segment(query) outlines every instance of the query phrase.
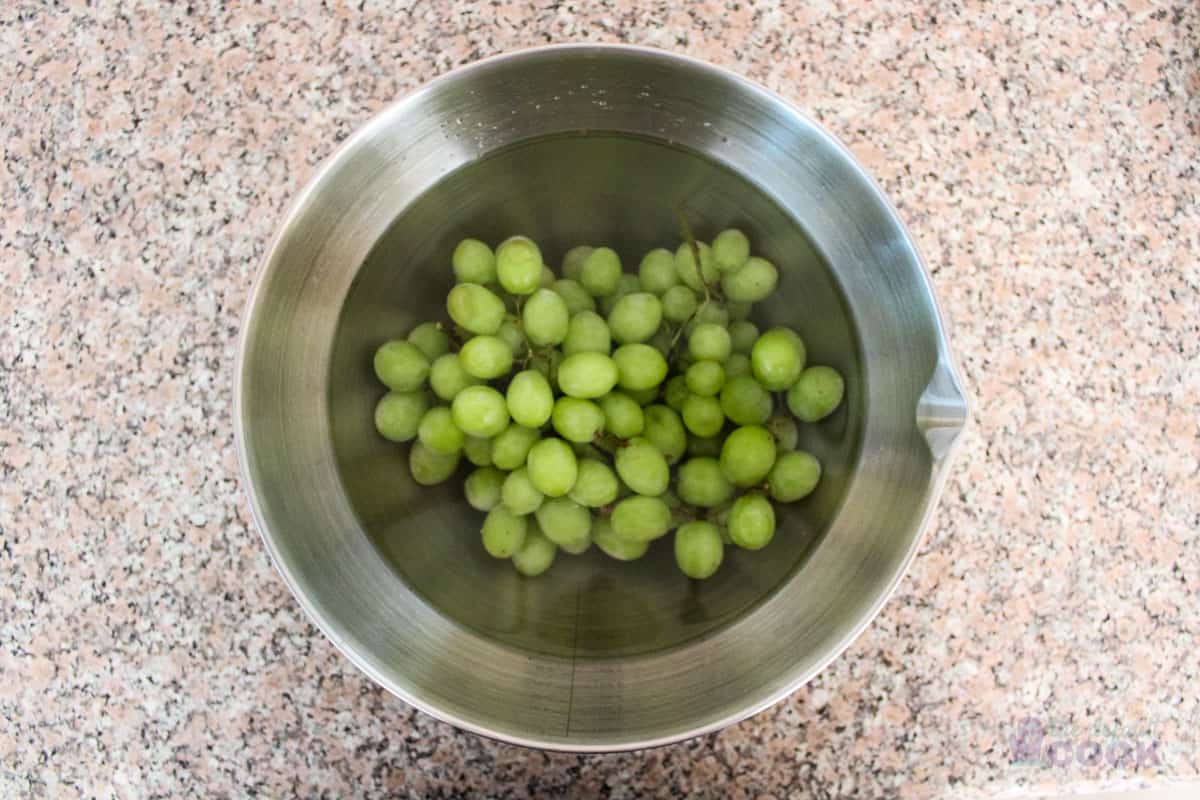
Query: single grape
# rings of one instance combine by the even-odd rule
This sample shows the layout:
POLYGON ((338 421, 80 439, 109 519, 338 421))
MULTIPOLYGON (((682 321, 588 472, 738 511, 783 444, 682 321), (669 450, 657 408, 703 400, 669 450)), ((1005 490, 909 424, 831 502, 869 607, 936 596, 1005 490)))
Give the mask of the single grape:
POLYGON ((531 514, 541 506, 544 500, 544 494, 535 487, 531 481, 526 467, 520 467, 507 475, 502 484, 501 493, 501 502, 512 514, 521 515, 531 514))
POLYGON ((509 347, 514 359, 524 355, 528 349, 527 340, 519 327, 512 319, 506 318, 506 320, 502 323, 495 336, 505 342, 509 347))
POLYGON ((658 398, 659 391, 659 387, 655 386, 646 389, 634 390, 625 389, 625 393, 641 407, 651 404, 658 398))
POLYGON ((714 324, 724 329, 730 322, 729 313, 723 304, 716 301, 711 300, 701 305, 697 310, 695 316, 687 325, 685 332, 690 336, 696 327, 706 324, 714 324))
POLYGON ((527 532, 521 547, 511 557, 513 565, 519 573, 527 577, 536 577, 547 571, 553 565, 557 552, 557 547, 539 530, 535 527, 527 532))
POLYGON ((746 494, 737 499, 730 510, 729 521, 729 534, 735 544, 745 549, 756 550, 766 546, 772 539, 775 531, 776 523, 774 510, 769 500, 760 494, 746 494))
POLYGON ((510 382, 506 394, 506 407, 513 420, 524 427, 535 429, 542 427, 550 418, 553 410, 554 400, 553 391, 547 378, 536 370, 528 369, 517 373, 510 382))
POLYGON ((481 531, 484 548, 494 558, 509 558, 521 549, 527 534, 527 523, 524 517, 515 515, 502 506, 496 506, 488 512, 481 531))
POLYGON ((560 279, 553 284, 553 290, 560 295, 566 304, 569 314, 573 316, 583 311, 594 311, 596 307, 595 301, 585 288, 575 280, 567 279, 560 279))
POLYGON ((555 348, 543 351, 535 356, 530 362, 530 367, 539 372, 553 384, 557 384, 557 376, 559 367, 564 357, 561 350, 555 348))
POLYGON ((437 451, 445 453, 459 453, 464 445, 464 434, 453 422, 451 410, 444 406, 435 406, 427 411, 421 420, 418 432, 418 438, 425 446, 437 451))
POLYGON ((748 487, 761 483, 770 471, 775 462, 776 452, 774 437, 764 428, 758 425, 739 427, 726 438, 721 450, 720 463, 722 470, 726 476, 735 486, 748 487))
POLYGON ((551 268, 547 266, 543 266, 539 280, 539 288, 550 289, 556 281, 557 277, 551 268))
POLYGON ((692 393, 704 396, 713 396, 720 392, 725 380, 725 373, 722 365, 714 361, 702 360, 690 365, 685 374, 685 382, 688 389, 692 393))
POLYGON ((615 464, 617 473, 627 486, 639 495, 654 496, 660 495, 666 490, 670 477, 670 471, 665 457, 651 442, 641 437, 636 437, 617 449, 615 464))
POLYGON ((441 356, 434 361, 430 371, 429 378, 430 387, 438 398, 447 402, 453 401, 458 393, 469 386, 478 385, 483 381, 469 374, 463 366, 458 354, 448 353, 441 356))
POLYGON ((668 506, 660 498, 636 495, 620 501, 615 507, 610 518, 613 531, 619 536, 635 541, 648 542, 661 537, 669 531, 672 521, 672 515, 668 506))
POLYGON ((410 342, 399 340, 392 340, 379 347, 374 356, 373 363, 375 373, 379 380, 390 389, 403 392, 413 391, 421 387, 429 374, 430 366, 429 361, 419 348, 410 342))
POLYGON ((803 498, 812 492, 819 482, 822 470, 819 461, 811 454, 805 451, 790 451, 780 454, 768 477, 768 485, 772 498, 780 502, 793 502, 803 498))
POLYGON ((672 345, 673 337, 672 333, 668 326, 662 325, 647 342, 650 345, 660 352, 665 357, 669 357, 672 345))
POLYGON ((667 382, 664 397, 667 405, 677 412, 682 410, 683 404, 691 393, 687 385, 686 377, 683 375, 676 375, 667 382))
POLYGON ((374 419, 376 429, 383 438, 393 442, 407 442, 417 435, 421 420, 428 409, 428 400, 425 393, 420 391, 406 392, 394 392, 389 392, 380 399, 375 408, 374 419))
POLYGON ((701 437, 692 435, 688 437, 688 455, 696 457, 718 457, 721 451, 723 440, 720 436, 708 437, 701 437))
POLYGON ((487 288, 473 283, 460 283, 451 289, 447 297, 447 311, 453 321, 471 334, 494 335, 498 330, 505 319, 506 311, 503 300, 487 288))
POLYGON ((551 497, 559 497, 568 493, 576 481, 578 472, 577 459, 570 446, 563 440, 556 438, 544 438, 532 447, 527 458, 527 467, 531 483, 544 494, 551 497))
POLYGON ((670 251, 663 248, 658 248, 648 252, 643 258, 639 267, 639 280, 640 286, 643 291, 660 295, 679 282, 674 263, 674 256, 670 251))
POLYGON ((773 402, 771 396, 753 377, 743 375, 730 379, 721 390, 720 403, 723 413, 737 425, 763 425, 772 413, 773 402))
POLYGON ((727 382, 737 377, 752 375, 750 359, 746 354, 736 352, 731 354, 724 364, 724 368, 727 382))
POLYGON ((552 416, 552 424, 556 432, 569 442, 586 443, 593 441, 604 429, 605 415, 599 406, 593 401, 567 396, 556 399, 552 416))
POLYGON ((717 435, 724 425, 725 417, 720 404, 716 398, 690 394, 683 404, 682 415, 685 427, 691 432, 699 436, 708 437, 717 435))
POLYGON ((642 436, 652 443, 663 455, 669 464, 675 463, 685 452, 687 445, 687 436, 679 414, 666 405, 649 405, 644 410, 645 425, 642 436))
POLYGON ((468 503, 477 510, 484 512, 489 511, 500 503, 502 487, 506 477, 505 473, 493 467, 483 467, 470 472, 464 483, 464 493, 468 503))
POLYGON ((567 356, 587 352, 594 352, 609 355, 611 348, 611 338, 608 325, 600 315, 590 310, 582 310, 571 317, 566 336, 562 343, 562 353, 567 356))
POLYGON ((622 273, 622 267, 620 259, 616 252, 606 247, 600 247, 592 250, 584 260, 581 267, 578 280, 593 297, 604 297, 615 292, 622 273))
POLYGON ((558 548, 571 555, 579 555, 587 551, 591 545, 591 537, 589 536, 558 548))
POLYGON ((679 496, 686 504, 708 508, 719 506, 727 502, 733 494, 733 486, 724 475, 716 458, 710 457, 693 457, 680 466, 676 488, 679 496))
POLYGON ((665 290, 661 298, 664 318, 671 322, 678 324, 688 319, 696 312, 698 305, 698 300, 694 291, 686 286, 678 285, 665 290))
POLYGON ((424 486, 431 486, 445 481, 455 472, 460 460, 459 452, 446 453, 431 449, 418 440, 414 442, 410 449, 409 458, 410 472, 417 483, 424 486))
POLYGON ((746 235, 739 230, 730 228, 723 231, 714 238, 712 245, 713 259, 719 269, 725 272, 731 272, 739 270, 745 263, 749 256, 750 250, 750 244, 746 235))
POLYGON ((612 293, 604 297, 600 298, 599 305, 601 313, 607 318, 615 308, 620 299, 628 295, 640 292, 640 284, 636 275, 623 273, 618 280, 617 287, 612 293))
POLYGON ((469 375, 484 380, 490 380, 505 375, 511 370, 513 362, 513 352, 509 345, 497 336, 477 335, 468 340, 462 347, 458 355, 462 367, 469 375))
POLYGON ((662 305, 655 295, 645 292, 634 292, 618 298, 608 318, 608 324, 614 339, 620 343, 644 342, 652 337, 658 329, 662 320, 662 305))
POLYGON ((563 259, 561 271, 565 278, 575 281, 578 281, 584 263, 589 255, 593 252, 594 248, 587 245, 579 245, 568 250, 563 259))
POLYGON ((450 345, 448 337, 437 323, 431 322, 426 322, 416 326, 408 335, 407 340, 419 349, 426 358, 431 362, 449 351, 450 345))
POLYGON ((597 352, 584 352, 567 356, 559 366, 557 379, 559 387, 565 394, 572 397, 588 399, 600 397, 612 390, 619 377, 618 364, 607 355, 597 352))
POLYGON ((640 343, 621 345, 613 354, 612 358, 618 370, 618 384, 623 388, 629 390, 641 390, 655 387, 663 381, 668 371, 668 366, 663 355, 651 346, 640 343))
POLYGON ((714 574, 722 563, 724 546, 718 528, 711 523, 703 521, 694 521, 681 526, 676 532, 674 540, 674 549, 677 565, 686 576, 693 579, 705 579, 714 574))
POLYGON ((541 288, 534 292, 526 302, 522 311, 522 322, 525 333, 531 343, 538 346, 554 345, 561 343, 567 334, 570 317, 566 303, 559 294, 549 289, 541 288))
POLYGON ((749 355, 755 342, 759 335, 758 328, 751 322, 747 320, 740 320, 731 323, 728 328, 731 340, 732 352, 749 355))
POLYGON ((739 302, 727 300, 725 306, 730 322, 745 321, 752 309, 753 304, 748 302, 739 302))
POLYGON ((608 517, 598 517, 593 521, 592 538, 599 549, 612 558, 621 561, 631 561, 642 557, 648 549, 650 542, 627 539, 616 534, 608 517))
POLYGON ((496 249, 496 269, 499 282, 505 290, 515 295, 528 295, 533 293, 539 286, 544 264, 538 246, 529 238, 522 236, 514 236, 501 243, 496 249))
POLYGON ((844 394, 844 380, 839 372, 829 366, 813 366, 803 370, 798 379, 788 392, 787 399, 788 407, 796 417, 805 422, 816 422, 831 414, 841 402, 844 394))
POLYGON ((682 283, 697 291, 702 291, 705 283, 714 285, 719 279, 719 273, 711 249, 708 244, 701 242, 695 243, 700 253, 700 268, 697 269, 694 251, 689 243, 685 242, 678 247, 674 257, 674 263, 677 275, 682 283))
POLYGON ((454 423, 466 434, 479 437, 491 437, 500 433, 509 424, 509 415, 504 397, 494 388, 487 386, 470 386, 459 392, 455 397, 451 407, 454 423))
POLYGON ((476 239, 467 238, 459 242, 452 254, 452 267, 457 280, 462 283, 486 284, 496 281, 496 270, 495 255, 488 245, 476 239))
POLYGON ((731 352, 731 338, 727 329, 715 323, 706 322, 700 324, 692 330, 688 338, 688 352, 696 360, 708 360, 718 362, 723 362, 728 358, 731 352))
POLYGON ((492 465, 491 455, 492 439, 484 437, 464 436, 463 453, 470 463, 478 467, 486 467, 492 465))
POLYGON ((568 496, 582 506, 597 507, 608 505, 617 499, 620 487, 616 474, 607 464, 594 458, 581 458, 578 463, 578 477, 568 496))
POLYGON ((786 451, 795 450, 798 444, 799 432, 795 421, 785 412, 781 411, 774 414, 766 421, 765 425, 775 438, 777 451, 786 451))
POLYGON ((540 432, 536 429, 529 428, 518 424, 511 424, 494 438, 491 445, 491 458, 494 465, 503 470, 514 470, 524 464, 530 448, 540 437, 540 432))
POLYGON ((794 385, 804 366, 805 355, 803 343, 795 333, 785 328, 773 328, 760 336, 753 346, 751 353, 752 372, 760 384, 769 391, 783 391, 794 385))
POLYGON ((535 513, 538 525, 544 535, 557 545, 569 551, 581 552, 590 541, 591 523, 591 513, 587 508, 566 497, 557 497, 546 501, 535 513))
POLYGON ((601 398, 599 402, 605 418, 605 430, 613 435, 626 440, 641 433, 644 427, 644 415, 641 405, 627 394, 617 391, 613 391, 601 398))
POLYGON ((751 256, 739 270, 725 274, 721 281, 721 288, 729 301, 756 303, 764 299, 774 291, 778 284, 779 276, 776 267, 768 260, 751 256))

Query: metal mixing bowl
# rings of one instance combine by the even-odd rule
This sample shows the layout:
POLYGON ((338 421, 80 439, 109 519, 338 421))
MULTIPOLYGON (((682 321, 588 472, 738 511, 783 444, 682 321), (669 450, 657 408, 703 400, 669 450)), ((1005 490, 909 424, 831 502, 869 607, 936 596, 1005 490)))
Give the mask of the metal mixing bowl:
POLYGON ((571 46, 538 49, 483 61, 442 77, 384 111, 349 139, 318 172, 287 213, 254 288, 243 332, 236 395, 237 439, 255 518, 278 568, 311 618, 358 667, 397 696, 457 726, 515 743, 575 751, 624 750, 681 740, 740 720, 791 693, 837 655, 874 616, 913 556, 967 412, 927 274, 908 234, 877 188, 834 139, 784 101, 725 70, 662 52, 626 47, 571 46), (370 368, 373 349, 423 320, 442 316, 453 244, 467 235, 493 242, 517 232, 534 237, 554 265, 574 243, 610 244, 631 267, 653 246, 676 246, 680 205, 699 237, 734 224, 749 233, 755 250, 781 266, 781 287, 761 307, 761 323, 787 323, 801 331, 813 363, 832 364, 846 376, 847 401, 831 418, 803 429, 802 444, 824 462, 825 478, 811 498, 782 508, 777 536, 765 551, 731 552, 715 578, 693 583, 678 573, 668 536, 638 563, 617 563, 597 552, 565 557, 540 579, 522 579, 509 563, 489 559, 478 542, 481 516, 463 502, 458 478, 434 489, 418 488, 408 475, 405 451, 374 433, 372 409, 382 391, 370 368))

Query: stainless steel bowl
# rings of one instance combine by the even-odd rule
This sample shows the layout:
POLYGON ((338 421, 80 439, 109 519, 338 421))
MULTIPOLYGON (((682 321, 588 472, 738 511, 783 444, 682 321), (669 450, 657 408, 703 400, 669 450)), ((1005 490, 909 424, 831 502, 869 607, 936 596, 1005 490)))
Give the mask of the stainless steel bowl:
POLYGON ((238 368, 236 434, 256 521, 281 573, 308 614, 357 666, 397 696, 456 726, 515 743, 571 751, 603 751, 660 745, 720 728, 770 705, 803 684, 840 652, 875 615, 913 555, 968 412, 928 278, 911 238, 878 189, 834 139, 791 106, 751 83, 709 65, 663 52, 625 47, 571 46, 538 49, 483 61, 442 77, 376 116, 333 155, 295 201, 265 259, 245 321, 238 368), (762 307, 763 322, 792 324, 804 335, 812 363, 833 364, 847 377, 847 402, 833 417, 804 429, 802 444, 822 459, 826 476, 815 495, 786 509, 769 550, 730 553, 717 577, 692 583, 676 571, 668 538, 636 564, 615 563, 596 552, 563 558, 542 579, 522 580, 508 564, 488 558, 479 543, 480 516, 462 501, 459 480, 433 490, 416 487, 407 474, 405 451, 375 436, 371 410, 381 391, 370 371, 375 346, 442 312, 453 243, 468 234, 494 242, 517 231, 536 238, 552 263, 576 243, 610 243, 631 267, 646 248, 676 244, 679 205, 700 237, 734 224, 750 233, 755 249, 782 267, 781 287, 762 307))

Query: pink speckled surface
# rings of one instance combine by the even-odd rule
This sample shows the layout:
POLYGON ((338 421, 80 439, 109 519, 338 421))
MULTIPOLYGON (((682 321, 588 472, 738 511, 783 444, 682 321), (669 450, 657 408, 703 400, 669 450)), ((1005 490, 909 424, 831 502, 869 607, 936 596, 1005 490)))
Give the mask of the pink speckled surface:
POLYGON ((0 130, 4 148, 0 232, 0 796, 380 795, 778 796, 964 797, 1167 781, 1197 775, 1200 665, 1200 174, 1200 8, 1193 2, 1058 3, 639 3, 617 0, 595 4, 435 2, 401 8, 119 4, 52 12, 33 2, 0 7, 0 130), (539 754, 464 735, 404 706, 360 676, 302 616, 254 533, 237 475, 230 415, 235 336, 250 280, 283 206, 337 142, 391 99, 455 65, 520 46, 578 40, 631 42, 669 48, 723 64, 795 101, 845 140, 892 197, 929 259, 977 412, 934 527, 897 595, 848 653, 788 701, 722 733, 651 752, 585 757, 539 754), (1044 721, 1051 739, 1136 742, 1144 758, 1115 765, 1015 763, 1009 740, 1026 716, 1044 721))

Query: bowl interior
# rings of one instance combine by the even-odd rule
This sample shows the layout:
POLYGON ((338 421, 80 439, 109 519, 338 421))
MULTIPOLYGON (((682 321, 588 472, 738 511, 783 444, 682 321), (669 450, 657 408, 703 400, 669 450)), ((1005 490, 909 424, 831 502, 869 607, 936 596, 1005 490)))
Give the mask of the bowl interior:
POLYGON ((453 170, 406 207, 371 250, 345 299, 336 328, 328 386, 329 421, 341 484, 363 530, 399 578, 442 615, 492 640, 533 653, 587 659, 651 653, 709 635, 747 613, 795 573, 838 511, 861 443, 861 360, 854 322, 835 278, 798 223, 749 179, 693 151, 647 137, 591 132, 528 139, 453 170), (458 240, 469 235, 494 243, 517 232, 538 240, 548 264, 557 267, 566 248, 582 243, 613 246, 631 272, 649 248, 678 246, 681 209, 698 238, 707 240, 724 227, 737 226, 749 233, 754 251, 781 266, 781 286, 751 317, 762 329, 778 323, 796 327, 807 344, 810 362, 834 365, 847 377, 847 404, 819 425, 801 425, 801 447, 819 456, 825 475, 816 493, 798 503, 780 507, 777 536, 767 549, 754 553, 727 548, 725 564, 711 580, 690 581, 675 567, 671 535, 658 540, 641 561, 617 563, 594 547, 578 557, 560 553, 552 570, 537 579, 521 578, 508 562, 488 557, 478 539, 483 516, 462 500, 462 480, 472 467, 465 459, 456 477, 433 489, 416 486, 407 472, 407 446, 386 443, 373 430, 372 409, 383 390, 372 373, 371 356, 381 342, 403 336, 421 320, 447 320, 444 299, 453 282, 449 256, 458 240))

